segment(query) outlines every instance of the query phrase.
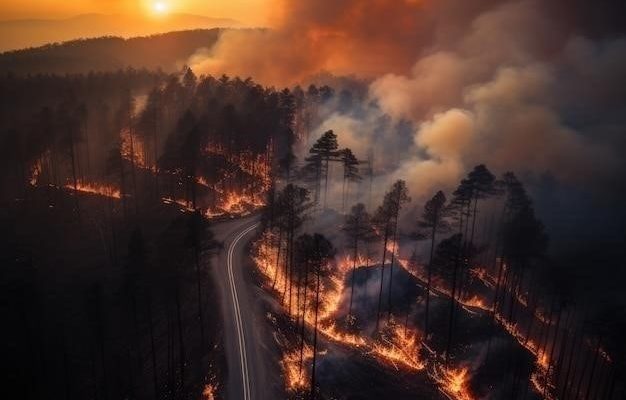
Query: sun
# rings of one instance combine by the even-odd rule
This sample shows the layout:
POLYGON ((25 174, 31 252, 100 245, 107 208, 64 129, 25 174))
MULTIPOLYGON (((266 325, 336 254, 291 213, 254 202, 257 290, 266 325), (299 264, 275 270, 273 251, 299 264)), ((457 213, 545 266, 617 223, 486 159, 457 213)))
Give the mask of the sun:
POLYGON ((152 8, 155 13, 163 15, 164 14, 168 13, 169 9, 169 8, 168 4, 164 1, 157 1, 152 4, 152 8))

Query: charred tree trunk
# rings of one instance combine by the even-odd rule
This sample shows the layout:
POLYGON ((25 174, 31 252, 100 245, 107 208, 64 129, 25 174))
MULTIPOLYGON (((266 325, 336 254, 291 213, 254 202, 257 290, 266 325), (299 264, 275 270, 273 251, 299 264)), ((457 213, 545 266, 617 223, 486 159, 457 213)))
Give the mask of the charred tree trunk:
POLYGON ((354 294, 355 276, 356 268, 358 253, 358 237, 359 236, 355 235, 355 239, 353 244, 354 248, 353 257, 353 261, 351 281, 351 288, 350 297, 349 310, 348 315, 352 315, 353 298, 354 294))
POLYGON ((131 155, 130 153, 131 169, 131 175, 133 187, 133 201, 135 205, 135 214, 138 214, 138 203, 137 199, 138 195, 137 192, 136 175, 135 160, 134 143, 132 131, 130 125, 129 126, 130 149, 131 155))
MULTIPOLYGON (((574 379, 575 382, 577 382, 575 393, 575 399, 579 399, 580 398, 580 394, 582 387, 588 364, 589 358, 588 350, 586 350, 584 360, 582 364, 583 367, 578 380, 574 379)), ((584 339, 583 341, 580 343, 584 343, 584 339)), ((574 377, 575 379, 575 374, 574 377)))
POLYGON ((305 272, 303 301, 302 316, 302 322, 300 335, 301 339, 300 348, 300 374, 303 365, 303 361, 305 341, 306 308, 307 300, 308 279, 309 271, 309 265, 307 261, 305 264, 305 272))
POLYGON ((581 326, 576 332, 572 341, 571 347, 569 353, 568 360, 568 364, 561 394, 561 398, 566 398, 566 394, 570 392, 570 375, 573 367, 575 370, 575 364, 574 360, 577 358, 575 352, 579 345, 579 341, 582 336, 581 332, 582 328, 581 326))
POLYGON ((69 129, 69 134, 70 142, 69 146, 70 150, 70 157, 72 174, 73 182, 73 186, 75 199, 76 213, 80 219, 80 212, 78 196, 79 196, 78 187, 76 165, 75 148, 73 132, 73 128, 71 126, 69 129))
POLYGON ((202 348, 204 348, 205 338, 203 318, 202 298, 202 275, 200 265, 200 249, 196 246, 194 249, 194 256, 196 271, 197 288, 198 306, 198 316, 200 325, 201 343, 202 348))
MULTIPOLYGON (((450 301, 451 301, 449 312, 448 325, 448 331, 446 347, 445 356, 445 366, 447 367, 449 361, 451 349, 453 333, 453 327, 454 313, 456 306, 456 300, 455 298, 457 286, 456 282, 457 280, 457 274, 459 263, 458 257, 456 258, 454 267, 453 278, 453 283, 451 297, 450 301)), ((489 352, 489 346, 488 349, 489 352)))
MULTIPOLYGON (((428 337, 429 323, 430 294, 432 277, 432 267, 434 255, 434 248, 436 237, 436 224, 434 224, 431 231, 431 241, 429 261, 427 273, 426 301, 425 307, 424 328, 424 335, 426 339, 428 337)), ((454 275, 453 289, 452 296, 454 297, 455 293, 456 275, 456 262, 454 275)), ((453 304, 455 299, 452 299, 453 304)))
POLYGON ((180 299, 179 278, 178 276, 175 289, 175 296, 177 325, 179 336, 178 334, 179 344, 179 365, 181 377, 181 385, 185 386, 184 385, 185 359, 184 337, 182 317, 182 308, 180 299))
POLYGON ((156 356, 156 352, 154 332, 154 323, 152 311, 152 297, 153 296, 149 295, 148 300, 148 306, 147 313, 148 311, 150 341, 151 351, 151 357, 153 373, 154 398, 158 398, 158 381, 156 356))
POLYGON ((386 256, 387 249, 388 235, 388 231, 389 230, 385 229, 384 238, 383 244, 384 244, 383 248, 383 252, 381 266, 381 271, 380 284, 378 300, 377 312, 376 327, 376 331, 380 330, 379 329, 380 317, 382 301, 383 284, 384 276, 384 268, 386 256))
POLYGON ((277 251, 276 264, 273 281, 272 284, 272 289, 274 289, 276 285, 278 276, 278 272, 280 268, 280 259, 282 244, 282 238, 283 230, 279 228, 278 246, 277 251))
POLYGON ((311 385, 311 389, 310 396, 311 400, 314 400, 316 396, 315 390, 316 384, 316 361, 317 347, 318 325, 318 315, 319 303, 320 281, 320 266, 317 266, 316 279, 316 297, 314 327, 313 350, 312 372, 311 385))
POLYGON ((388 299, 388 309, 387 322, 389 322, 391 318, 392 306, 392 295, 393 273, 393 269, 395 258, 395 254, 398 250, 397 245, 397 219, 398 217, 396 213, 394 224, 393 243, 391 260, 389 272, 389 276, 388 299))
POLYGON ((591 368, 590 374, 584 399, 589 400, 590 399, 591 391, 594 381, 593 379, 596 369, 602 340, 598 339, 591 368))

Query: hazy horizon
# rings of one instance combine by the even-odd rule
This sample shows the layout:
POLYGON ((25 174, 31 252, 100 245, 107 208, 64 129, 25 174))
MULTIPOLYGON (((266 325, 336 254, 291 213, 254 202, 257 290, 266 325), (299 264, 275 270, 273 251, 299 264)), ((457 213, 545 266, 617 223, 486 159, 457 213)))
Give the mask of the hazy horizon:
POLYGON ((248 26, 238 20, 230 18, 214 17, 184 13, 174 13, 158 18, 154 18, 138 15, 91 13, 86 13, 67 18, 39 18, 4 20, 0 20, 0 52, 13 51, 26 48, 39 47, 47 44, 107 36, 114 36, 128 38, 185 30, 248 26))
POLYGON ((92 0, 84 0, 61 4, 50 0, 26 0, 16 3, 0 4, 0 52, 15 50, 83 38, 107 36, 136 37, 181 30, 236 26, 251 26, 256 27, 269 25, 274 12, 272 7, 266 7, 267 0, 244 0, 204 2, 199 0, 161 0, 109 1, 105 3, 92 0))

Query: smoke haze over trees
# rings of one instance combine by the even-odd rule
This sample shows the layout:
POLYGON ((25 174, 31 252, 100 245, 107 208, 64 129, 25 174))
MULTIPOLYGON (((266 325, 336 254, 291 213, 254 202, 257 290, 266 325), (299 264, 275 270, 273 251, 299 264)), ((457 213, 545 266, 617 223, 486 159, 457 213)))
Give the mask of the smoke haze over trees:
POLYGON ((85 395, 107 386, 111 397, 198 395, 208 362, 222 362, 207 348, 219 340, 206 256, 219 249, 207 220, 246 215, 263 208, 262 231, 253 248, 260 278, 287 315, 299 380, 293 393, 326 393, 337 364, 320 349, 334 342, 366 350, 369 357, 400 364, 417 374, 423 369, 437 388, 460 379, 468 393, 505 398, 543 397, 616 399, 624 390, 626 307, 623 284, 626 279, 626 162, 623 154, 626 147, 626 10, 622 2, 516 0, 440 1, 364 1, 268 0, 283 17, 268 29, 220 29, 179 32, 134 39, 87 39, 0 54, 0 198, 5 239, 0 253, 8 264, 4 278, 11 330, 5 331, 9 357, 17 366, 13 382, 28 387, 32 377, 18 350, 27 346, 50 376, 33 385, 33 397, 43 393, 85 395))

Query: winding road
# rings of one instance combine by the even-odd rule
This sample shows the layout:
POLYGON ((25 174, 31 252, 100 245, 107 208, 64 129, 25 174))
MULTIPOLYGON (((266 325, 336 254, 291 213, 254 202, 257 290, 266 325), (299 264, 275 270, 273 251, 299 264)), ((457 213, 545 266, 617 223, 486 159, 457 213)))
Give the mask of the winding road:
POLYGON ((227 400, 273 400, 284 398, 282 378, 278 361, 279 351, 273 337, 272 327, 267 321, 262 300, 266 294, 255 284, 247 245, 259 227, 259 216, 253 216, 216 224, 213 229, 217 239, 223 243, 223 249, 215 258, 212 270, 218 288, 224 325, 224 343, 228 372, 224 394, 227 400))

